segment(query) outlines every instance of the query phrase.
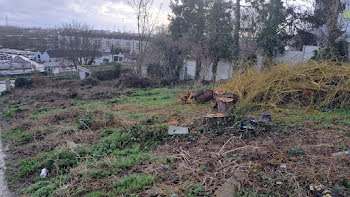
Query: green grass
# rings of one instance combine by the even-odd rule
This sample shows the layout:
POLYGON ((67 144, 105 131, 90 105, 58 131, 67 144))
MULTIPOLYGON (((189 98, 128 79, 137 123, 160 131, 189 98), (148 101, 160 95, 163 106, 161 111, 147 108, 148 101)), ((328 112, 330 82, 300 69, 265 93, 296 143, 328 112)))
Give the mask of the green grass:
POLYGON ((37 119, 42 116, 47 114, 50 111, 52 111, 56 109, 55 107, 42 107, 36 110, 32 110, 32 115, 28 118, 33 119, 37 119))
POLYGON ((22 109, 20 105, 9 105, 2 113, 2 117, 4 118, 8 118, 12 117, 18 112, 22 111, 22 109))
POLYGON ((134 113, 136 114, 133 113, 125 115, 125 118, 129 118, 140 119, 145 117, 145 114, 143 113, 134 113))
POLYGON ((120 180, 114 183, 115 191, 118 194, 132 194, 132 193, 142 189, 145 187, 153 185, 156 179, 154 176, 150 175, 143 175, 132 174, 124 176, 121 180, 120 180))
POLYGON ((292 147, 288 149, 287 152, 292 155, 299 155, 303 153, 303 152, 300 148, 296 147, 292 147))

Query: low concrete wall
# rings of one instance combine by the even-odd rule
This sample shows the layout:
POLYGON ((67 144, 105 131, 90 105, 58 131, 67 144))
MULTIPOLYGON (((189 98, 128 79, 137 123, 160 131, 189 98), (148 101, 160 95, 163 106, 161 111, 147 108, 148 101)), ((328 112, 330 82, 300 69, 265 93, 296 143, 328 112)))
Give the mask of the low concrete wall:
POLYGON ((287 63, 292 64, 296 64, 302 62, 306 62, 310 60, 313 56, 314 55, 314 51, 316 51, 320 48, 316 46, 304 46, 302 51, 287 50, 282 54, 277 55, 276 59, 276 63, 284 64, 287 63))
MULTIPOLYGON (((217 80, 228 79, 232 77, 233 70, 231 62, 221 61, 218 63, 217 74, 217 80)), ((194 79, 195 77, 196 66, 196 62, 192 60, 186 60, 184 66, 180 75, 180 80, 185 80, 194 79)), ((213 65, 212 63, 208 66, 202 65, 202 70, 201 74, 205 80, 209 81, 213 79, 213 75, 212 70, 213 65)))

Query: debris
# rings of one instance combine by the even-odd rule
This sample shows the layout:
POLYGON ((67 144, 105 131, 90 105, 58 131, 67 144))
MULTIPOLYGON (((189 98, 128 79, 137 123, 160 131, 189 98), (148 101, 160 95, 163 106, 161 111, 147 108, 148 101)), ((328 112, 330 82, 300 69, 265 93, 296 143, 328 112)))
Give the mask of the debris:
POLYGON ((209 119, 212 118, 225 118, 225 114, 221 113, 218 113, 214 114, 208 114, 204 117, 209 119))
POLYGON ((287 165, 283 163, 280 165, 281 170, 282 168, 284 171, 287 167, 287 165))
POLYGON ((204 118, 203 124, 205 124, 212 120, 222 119, 225 118, 225 114, 221 113, 218 113, 214 114, 207 114, 204 118))
POLYGON ((186 94, 179 93, 179 96, 183 104, 193 104, 195 102, 193 98, 193 94, 188 90, 186 93, 186 94))
POLYGON ((295 104, 301 106, 311 106, 317 109, 324 108, 349 108, 350 104, 350 100, 349 96, 350 92, 350 77, 350 67, 345 63, 341 63, 334 61, 325 61, 321 62, 315 61, 309 61, 311 62, 297 64, 292 67, 286 64, 275 66, 260 72, 253 69, 249 69, 243 73, 238 72, 224 84, 219 87, 227 92, 230 92, 239 95, 239 105, 246 103, 257 104, 267 104, 271 105, 288 104, 295 104))
POLYGON ((75 143, 71 141, 67 141, 66 144, 67 142, 67 147, 69 147, 69 148, 74 150, 75 149, 79 146, 75 143))
POLYGON ((46 178, 47 176, 47 170, 48 169, 44 168, 41 170, 40 177, 42 178, 46 178))
POLYGON ((262 116, 262 120, 269 121, 273 120, 272 119, 272 118, 271 114, 263 114, 262 116))
POLYGON ((202 90, 198 92, 193 96, 193 97, 195 101, 199 104, 203 104, 213 99, 214 98, 214 94, 212 90, 202 90))
POLYGON ((244 178, 244 174, 242 173, 236 172, 233 176, 228 179, 222 186, 215 191, 214 196, 218 197, 222 197, 235 196, 236 193, 238 189, 239 188, 241 187, 241 183, 240 183, 243 179, 244 178))
POLYGON ((143 88, 152 87, 152 83, 153 84, 155 83, 150 79, 141 75, 136 74, 134 70, 128 69, 130 70, 127 70, 123 71, 119 78, 118 82, 115 84, 117 87, 121 85, 126 88, 143 88))
POLYGON ((314 197, 335 197, 340 195, 335 194, 335 192, 331 191, 332 190, 326 188, 324 185, 320 184, 311 184, 309 188, 314 197))
POLYGON ((188 134, 189 132, 188 127, 183 127, 173 126, 169 126, 168 133, 170 135, 181 135, 188 134))
POLYGON ((248 130, 252 130, 256 127, 249 121, 245 121, 247 122, 242 122, 240 126, 239 132, 243 133, 244 132, 248 129, 248 130))
POLYGON ((341 152, 333 153, 332 156, 337 156, 350 155, 350 149, 349 151, 345 151, 341 152))

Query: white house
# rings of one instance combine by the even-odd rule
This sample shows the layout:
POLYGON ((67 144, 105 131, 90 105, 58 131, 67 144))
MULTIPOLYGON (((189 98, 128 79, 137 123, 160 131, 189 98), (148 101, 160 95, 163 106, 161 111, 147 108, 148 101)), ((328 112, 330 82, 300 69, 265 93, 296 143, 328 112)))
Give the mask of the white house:
POLYGON ((32 57, 31 59, 34 60, 40 60, 43 54, 39 51, 35 52, 35 53, 32 57))
POLYGON ((41 57, 40 60, 43 62, 50 62, 50 57, 48 53, 46 52, 44 52, 41 57))

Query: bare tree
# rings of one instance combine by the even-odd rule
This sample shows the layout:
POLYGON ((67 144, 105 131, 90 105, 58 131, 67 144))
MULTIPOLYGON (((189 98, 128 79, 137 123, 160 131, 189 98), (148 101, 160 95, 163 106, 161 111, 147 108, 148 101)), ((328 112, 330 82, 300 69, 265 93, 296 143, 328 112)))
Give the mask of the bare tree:
POLYGON ((64 24, 61 28, 58 29, 58 35, 59 49, 63 54, 67 58, 77 65, 91 65, 95 59, 100 53, 101 45, 101 38, 95 37, 94 30, 90 27, 88 25, 73 21, 73 22, 68 24, 64 24))
POLYGON ((153 0, 131 0, 129 3, 132 7, 134 9, 137 20, 137 24, 138 42, 139 53, 137 55, 137 72, 138 74, 142 74, 142 67, 144 63, 147 50, 149 42, 149 40, 154 30, 156 23, 155 25, 155 21, 153 18, 152 10, 153 4, 153 0))

